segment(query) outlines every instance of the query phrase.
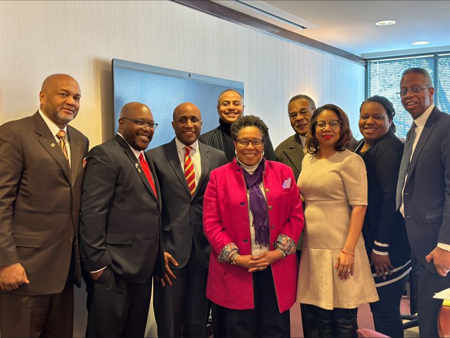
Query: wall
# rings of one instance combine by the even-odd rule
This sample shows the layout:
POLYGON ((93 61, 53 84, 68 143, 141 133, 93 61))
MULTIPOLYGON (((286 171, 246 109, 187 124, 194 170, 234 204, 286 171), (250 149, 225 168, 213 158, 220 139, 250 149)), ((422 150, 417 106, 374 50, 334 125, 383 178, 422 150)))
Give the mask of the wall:
MULTIPOLYGON (((68 73, 79 81, 82 92, 81 111, 72 125, 84 132, 90 138, 92 147, 113 136, 113 116, 111 58, 116 58, 245 82, 245 113, 260 115, 270 127, 271 138, 275 146, 293 133, 287 117, 287 103, 290 97, 300 92, 311 95, 318 105, 333 103, 340 105, 350 116, 353 130, 357 132, 357 117, 360 104, 364 98, 364 68, 350 61, 287 41, 258 31, 228 22, 168 1, 0 1, 0 123, 30 115, 38 109, 38 94, 42 81, 47 75, 59 72, 68 73)), ((82 335, 84 319, 78 316, 76 336, 82 335)), ((77 292, 78 307, 83 306, 83 292, 77 292)), ((218 114, 212 106, 205 114, 218 114)))

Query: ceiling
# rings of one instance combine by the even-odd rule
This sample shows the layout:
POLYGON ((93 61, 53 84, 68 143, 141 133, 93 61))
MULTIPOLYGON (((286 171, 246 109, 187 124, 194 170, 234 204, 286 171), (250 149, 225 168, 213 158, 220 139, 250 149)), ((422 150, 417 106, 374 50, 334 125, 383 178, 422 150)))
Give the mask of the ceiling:
POLYGON ((234 0, 216 1, 220 4, 251 15, 307 37, 335 47, 364 58, 384 57, 400 55, 437 52, 450 52, 450 1, 323 1, 247 0, 234 0), (374 23, 381 20, 396 20, 396 24, 392 26, 376 26, 374 23), (412 42, 422 40, 430 41, 428 45, 420 46, 412 46, 412 42), (306 29, 295 27, 285 21, 295 22, 299 25, 305 26, 306 29), (254 8, 264 11, 255 14, 254 8), (285 19, 280 21, 273 18, 277 16, 285 19))

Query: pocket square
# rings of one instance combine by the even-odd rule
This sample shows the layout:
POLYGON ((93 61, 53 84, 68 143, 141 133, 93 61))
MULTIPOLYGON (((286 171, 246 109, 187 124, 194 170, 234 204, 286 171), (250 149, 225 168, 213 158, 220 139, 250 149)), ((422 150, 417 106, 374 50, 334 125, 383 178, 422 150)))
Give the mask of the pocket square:
POLYGON ((291 178, 289 178, 285 180, 282 185, 283 189, 289 189, 291 186, 291 178))

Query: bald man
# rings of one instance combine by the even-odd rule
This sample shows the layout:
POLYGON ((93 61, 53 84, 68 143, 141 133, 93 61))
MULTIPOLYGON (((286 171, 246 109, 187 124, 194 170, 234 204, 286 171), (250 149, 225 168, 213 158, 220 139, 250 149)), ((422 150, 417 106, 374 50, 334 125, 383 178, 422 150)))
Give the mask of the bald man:
POLYGON ((176 136, 171 142, 149 151, 150 156, 154 161, 157 175, 161 186, 162 202, 162 217, 165 266, 166 276, 159 281, 155 282, 154 301, 154 307, 159 337, 206 337, 206 327, 209 310, 209 305, 206 296, 206 284, 208 272, 210 246, 204 234, 202 221, 203 197, 209 178, 210 171, 222 165, 227 163, 225 153, 197 141, 201 131, 202 121, 200 110, 194 104, 186 102, 176 107, 174 111, 172 125, 176 136))
POLYGON ((55 74, 45 78, 39 95, 41 108, 32 116, 6 123, 0 127, 0 311, 0 329, 2 337, 71 337, 73 333, 73 284, 81 285, 81 268, 79 256, 78 233, 81 187, 83 179, 83 160, 88 150, 88 140, 81 132, 67 125, 78 115, 81 95, 79 84, 71 76, 64 74, 55 74))
POLYGON ((160 217, 161 211, 161 193, 152 160, 144 152, 152 139, 156 126, 150 108, 142 103, 132 102, 123 106, 120 114, 118 132, 114 138, 92 149, 88 154, 88 160, 82 194, 80 237, 82 258, 85 268, 90 274, 86 281, 88 293, 88 318, 87 337, 144 337, 151 292, 151 277, 156 266, 162 267, 162 253, 160 257, 161 261, 158 265, 161 231, 160 217))

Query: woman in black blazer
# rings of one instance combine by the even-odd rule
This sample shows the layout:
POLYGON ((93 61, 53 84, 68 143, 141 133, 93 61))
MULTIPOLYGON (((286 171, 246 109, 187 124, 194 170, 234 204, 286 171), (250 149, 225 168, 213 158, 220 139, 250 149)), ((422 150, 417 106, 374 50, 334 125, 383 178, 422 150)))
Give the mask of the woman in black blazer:
POLYGON ((371 261, 375 282, 380 300, 371 305, 376 330, 391 337, 403 337, 403 328, 400 311, 400 303, 411 268, 410 250, 403 217, 396 209, 396 189, 399 169, 403 151, 403 144, 395 134, 395 127, 393 120, 395 113, 393 105, 386 97, 374 96, 364 101, 360 109, 359 127, 364 139, 360 141, 355 151, 363 158, 366 165, 368 178, 368 206, 362 230, 368 255, 371 261))

